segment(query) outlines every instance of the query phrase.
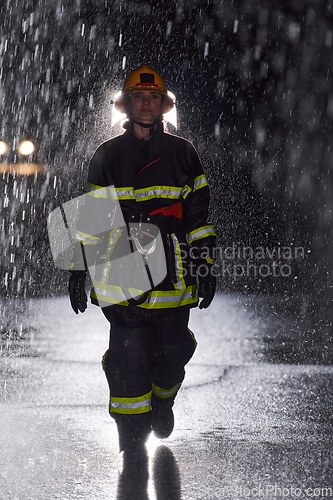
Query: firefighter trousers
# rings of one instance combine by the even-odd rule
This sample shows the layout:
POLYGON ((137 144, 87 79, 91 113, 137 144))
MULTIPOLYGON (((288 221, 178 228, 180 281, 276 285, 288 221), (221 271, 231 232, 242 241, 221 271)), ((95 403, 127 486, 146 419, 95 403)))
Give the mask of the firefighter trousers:
POLYGON ((103 308, 104 314, 111 324, 109 348, 103 356, 102 364, 109 385, 110 393, 109 413, 116 421, 118 427, 120 451, 136 442, 145 442, 151 430, 151 410, 159 410, 172 407, 177 393, 185 376, 184 367, 190 359, 195 351, 196 343, 193 333, 188 329, 189 308, 170 309, 163 313, 151 315, 147 312, 143 314, 134 307, 110 307, 103 308))

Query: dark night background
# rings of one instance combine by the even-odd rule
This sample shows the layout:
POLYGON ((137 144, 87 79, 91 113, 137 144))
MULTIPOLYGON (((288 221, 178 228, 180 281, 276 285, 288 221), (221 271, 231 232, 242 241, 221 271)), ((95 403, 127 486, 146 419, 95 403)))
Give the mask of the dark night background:
MULTIPOLYGON (((223 248, 233 245, 271 248, 303 246, 305 257, 288 262, 293 274, 284 278, 223 277, 219 279, 219 289, 226 292, 270 294, 285 310, 289 308, 311 329, 330 331, 332 322, 332 242, 333 80, 333 0, 264 1, 180 0, 176 2, 159 2, 60 0, 23 1, 5 0, 1 8, 0 56, 1 60, 0 80, 1 138, 11 145, 22 137, 31 137, 38 145, 35 161, 47 166, 49 172, 26 178, 3 173, 0 181, 1 295, 8 298, 60 294, 66 289, 67 272, 54 269, 48 246, 46 216, 61 203, 83 193, 90 158, 98 144, 112 135, 110 101, 114 92, 120 89, 127 73, 142 63, 149 64, 162 74, 169 89, 176 95, 179 121, 178 134, 189 139, 200 153, 211 187, 211 218, 219 235, 219 245, 223 248)), ((13 161, 13 152, 8 152, 1 161, 13 161)))

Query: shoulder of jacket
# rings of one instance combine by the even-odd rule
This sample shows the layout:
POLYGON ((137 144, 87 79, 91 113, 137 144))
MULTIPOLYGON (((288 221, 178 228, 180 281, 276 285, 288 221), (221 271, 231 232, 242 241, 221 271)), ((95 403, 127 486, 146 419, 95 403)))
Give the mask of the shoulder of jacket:
POLYGON ((96 159, 100 160, 111 154, 113 150, 116 150, 123 142, 123 134, 120 135, 115 137, 107 140, 101 143, 96 149, 93 155, 93 160, 97 160, 96 159))
POLYGON ((168 133, 169 132, 164 132, 164 136, 166 141, 170 143, 174 147, 178 147, 187 150, 192 151, 190 150, 195 151, 194 147, 190 141, 184 138, 168 133))
POLYGON ((119 135, 105 141, 99 145, 97 149, 108 149, 114 147, 115 147, 123 142, 125 138, 125 133, 121 133, 123 134, 119 134, 119 135))

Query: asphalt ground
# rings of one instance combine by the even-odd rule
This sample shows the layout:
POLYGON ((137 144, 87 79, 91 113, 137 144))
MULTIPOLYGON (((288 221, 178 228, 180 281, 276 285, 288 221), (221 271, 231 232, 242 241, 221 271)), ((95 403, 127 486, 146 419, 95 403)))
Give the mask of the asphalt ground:
POLYGON ((108 414, 108 388, 100 362, 108 343, 108 324, 98 307, 90 306, 86 312, 77 316, 72 311, 67 297, 0 302, 1 327, 0 402, 1 421, 0 444, 0 500, 84 499, 207 500, 258 498, 333 498, 332 435, 332 395, 333 389, 332 340, 328 332, 318 331, 295 315, 281 314, 277 297, 218 295, 209 309, 192 311, 190 326, 198 341, 197 351, 188 365, 186 377, 175 403, 175 430, 168 439, 160 441, 152 436, 148 442, 149 478, 122 475, 122 456, 118 451, 116 426, 108 414))

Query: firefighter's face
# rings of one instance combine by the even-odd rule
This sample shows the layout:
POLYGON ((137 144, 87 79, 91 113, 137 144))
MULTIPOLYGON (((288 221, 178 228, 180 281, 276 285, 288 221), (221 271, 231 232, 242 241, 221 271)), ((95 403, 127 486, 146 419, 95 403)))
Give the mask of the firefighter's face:
POLYGON ((129 103, 131 110, 132 117, 137 121, 148 124, 152 124, 160 115, 162 111, 162 101, 161 94, 153 92, 147 91, 140 92, 136 92, 129 95, 129 103))

